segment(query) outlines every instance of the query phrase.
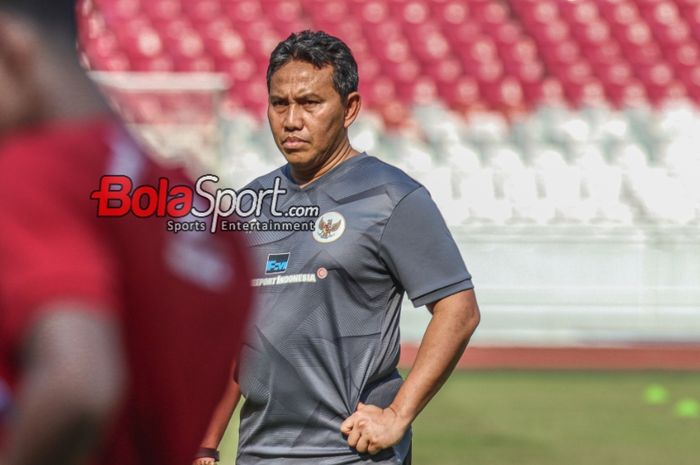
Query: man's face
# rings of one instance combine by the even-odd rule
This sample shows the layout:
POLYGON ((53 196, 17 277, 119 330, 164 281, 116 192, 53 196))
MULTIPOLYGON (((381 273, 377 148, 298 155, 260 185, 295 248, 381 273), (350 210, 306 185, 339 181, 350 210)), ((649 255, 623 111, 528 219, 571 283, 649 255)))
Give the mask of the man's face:
POLYGON ((329 65, 319 69, 309 63, 292 60, 280 68, 271 76, 268 109, 268 117, 275 142, 289 164, 298 169, 311 170, 322 165, 346 137, 346 128, 345 107, 332 82, 333 67, 329 65))

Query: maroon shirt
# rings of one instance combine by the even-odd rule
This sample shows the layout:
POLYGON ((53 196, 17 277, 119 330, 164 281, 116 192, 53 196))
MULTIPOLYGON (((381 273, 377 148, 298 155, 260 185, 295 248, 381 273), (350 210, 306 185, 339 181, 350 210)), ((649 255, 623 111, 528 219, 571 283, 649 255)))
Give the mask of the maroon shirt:
POLYGON ((129 368, 130 387, 124 413, 117 418, 99 464, 189 464, 228 379, 232 360, 238 355, 242 333, 247 321, 251 298, 247 251, 241 238, 229 232, 214 235, 207 232, 174 233, 166 231, 166 218, 96 218, 97 202, 90 199, 90 193, 98 188, 100 177, 105 174, 129 175, 136 186, 145 184, 156 185, 159 177, 167 176, 173 184, 190 184, 179 173, 164 171, 144 156, 118 125, 109 119, 44 124, 19 131, 0 141, 0 431, 3 412, 11 411, 11 394, 23 371, 17 356, 23 339, 47 303, 76 299, 95 311, 104 313, 122 326, 129 368))

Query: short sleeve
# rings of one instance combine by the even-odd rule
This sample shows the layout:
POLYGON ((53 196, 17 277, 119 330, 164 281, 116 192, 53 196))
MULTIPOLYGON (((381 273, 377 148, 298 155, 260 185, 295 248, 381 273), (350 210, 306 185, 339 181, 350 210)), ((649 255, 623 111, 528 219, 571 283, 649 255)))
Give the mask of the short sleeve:
MULTIPOLYGON (((80 307, 102 312, 115 310, 116 306, 112 251, 99 231, 94 211, 89 211, 89 188, 81 179, 88 179, 92 176, 80 170, 93 173, 88 164, 79 167, 71 162, 71 155, 47 144, 40 144, 35 141, 0 150, 0 287, 0 340, 14 348, 45 305, 58 300, 75 300, 87 305, 80 307)), ((41 134, 37 134, 36 139, 41 139, 41 134)), ((96 153, 93 158, 101 158, 96 153)))
POLYGON ((420 187, 405 196, 395 207, 383 233, 380 243, 380 255, 394 276, 400 283, 416 307, 431 303, 460 291, 473 288, 471 276, 466 267, 455 242, 440 212, 425 188, 420 187))

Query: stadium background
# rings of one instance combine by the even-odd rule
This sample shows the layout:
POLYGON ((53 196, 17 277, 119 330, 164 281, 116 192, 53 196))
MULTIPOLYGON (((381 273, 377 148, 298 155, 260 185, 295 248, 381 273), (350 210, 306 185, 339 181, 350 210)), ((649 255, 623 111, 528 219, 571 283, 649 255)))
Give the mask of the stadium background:
MULTIPOLYGON (((185 164, 193 175, 214 171, 235 188, 279 165, 282 159, 272 141, 265 119, 267 58, 274 45, 294 30, 322 29, 347 41, 358 61, 363 109, 350 134, 354 146, 397 165, 426 185, 443 212, 474 275, 483 321, 461 366, 473 369, 458 373, 417 423, 416 462, 428 464, 583 463, 695 463, 700 449, 695 440, 700 434, 700 203, 700 0, 279 0, 84 0, 79 4, 80 42, 83 61, 142 143, 164 162, 185 164)), ((402 317, 403 363, 408 364, 430 315, 407 304, 402 317)), ((232 463, 234 433, 224 446, 224 463, 232 463)))

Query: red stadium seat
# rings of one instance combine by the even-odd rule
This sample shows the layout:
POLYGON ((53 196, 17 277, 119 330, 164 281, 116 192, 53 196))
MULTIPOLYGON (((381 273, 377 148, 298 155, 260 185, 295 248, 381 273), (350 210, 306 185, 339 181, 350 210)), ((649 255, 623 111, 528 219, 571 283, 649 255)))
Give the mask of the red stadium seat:
POLYGON ((676 47, 683 43, 687 42, 691 37, 691 33, 690 29, 684 21, 678 21, 671 24, 657 24, 652 26, 653 35, 660 45, 666 49, 671 49, 676 47))
POLYGON ((674 68, 677 72, 681 73, 689 69, 691 69, 700 65, 700 51, 695 43, 685 43, 674 49, 668 50, 664 53, 667 60, 674 68))
POLYGON ((390 8, 392 11, 392 16, 399 19, 402 22, 412 25, 417 25, 422 24, 431 19, 431 12, 429 6, 425 1, 417 0, 410 0, 405 2, 390 2, 390 8))
POLYGON ((478 24, 475 22, 468 21, 460 24, 446 24, 443 31, 453 47, 458 48, 464 45, 470 44, 475 40, 479 38, 483 35, 478 24))
POLYGON ((630 81, 633 77, 633 70, 628 64, 622 61, 599 66, 595 70, 595 74, 605 86, 612 85, 624 85, 630 81))
POLYGON ((242 38, 233 31, 228 31, 216 35, 212 35, 204 38, 204 45, 208 55, 218 62, 223 62, 230 61, 239 57, 245 53, 245 44, 242 38))
POLYGON ((652 23, 671 25, 677 23, 680 18, 678 9, 674 2, 671 1, 657 0, 658 1, 646 3, 642 1, 639 5, 640 7, 640 11, 645 18, 652 23))
POLYGON ((256 0, 221 0, 223 12, 234 24, 240 24, 252 22, 260 19, 263 15, 262 9, 259 2, 256 0))
POLYGON ((472 1, 470 4, 470 16, 488 28, 502 24, 506 22, 508 15, 508 11, 504 5, 500 3, 492 1, 472 1))
POLYGON ((564 1, 558 2, 558 5, 561 17, 571 23, 586 24, 596 21, 598 17, 598 10, 596 4, 592 2, 583 0, 578 0, 580 1, 570 2, 564 1))
POLYGON ((113 52, 108 56, 90 55, 90 66, 92 70, 118 72, 129 71, 131 67, 130 61, 126 55, 120 52, 113 52))
POLYGON ((407 105, 397 100, 395 100, 386 104, 379 109, 385 124, 387 128, 395 130, 408 126, 412 126, 410 115, 410 111, 407 105))
POLYGON ((371 106, 381 106, 395 99, 396 97, 396 87, 393 80, 384 76, 379 76, 371 81, 367 80, 360 80, 360 89, 359 89, 364 101, 371 106))
POLYGON ((602 43, 598 45, 589 45, 583 48, 582 52, 593 66, 596 66, 602 64, 610 64, 624 60, 619 46, 616 42, 610 41, 611 42, 602 43))
POLYGON ((298 0, 287 0, 273 1, 267 0, 262 3, 263 7, 263 11, 266 17, 277 30, 286 36, 291 32, 296 32, 300 30, 307 29, 306 25, 306 21, 303 17, 302 6, 298 0))
POLYGON ((521 17, 528 26, 548 24, 558 19, 558 15, 557 2, 546 0, 534 2, 524 2, 520 4, 518 9, 521 17))
POLYGON ((637 81, 632 80, 624 86, 614 87, 606 87, 606 93, 608 98, 616 107, 621 108, 641 105, 647 103, 647 96, 646 91, 643 85, 637 81))
POLYGON ((681 74, 681 78, 684 83, 688 93, 690 95, 697 101, 700 100, 700 67, 696 67, 681 74))
POLYGON ((227 62, 222 62, 217 66, 217 70, 227 74, 235 85, 239 82, 248 82, 258 75, 258 72, 262 72, 265 70, 259 69, 255 61, 249 56, 244 55, 227 62))
POLYGON ((365 59, 357 59, 359 75, 363 78, 360 80, 371 80, 376 78, 381 75, 381 65, 379 61, 371 56, 366 57, 365 59))
POLYGON ((665 63, 657 62, 656 63, 646 66, 639 65, 635 67, 635 75, 648 89, 651 87, 658 87, 668 85, 674 80, 674 76, 673 69, 665 63))
POLYGON ((414 60, 408 60, 394 63, 387 62, 382 64, 382 67, 386 73, 387 77, 391 78, 396 85, 398 91, 399 86, 405 83, 412 82, 421 74, 421 66, 414 60))
POLYGON ((601 21, 595 21, 585 24, 577 24, 572 27, 570 31, 573 37, 575 37, 581 44, 590 45, 596 45, 601 44, 610 40, 610 29, 606 23, 601 21))
POLYGON ((193 30, 183 31, 179 36, 172 36, 164 38, 166 48, 176 61, 179 61, 197 58, 203 55, 205 48, 202 38, 193 30))
POLYGON ((535 26, 530 32, 537 41, 541 44, 555 44, 568 39, 570 34, 568 25, 565 22, 557 20, 552 20, 552 21, 535 26))
POLYGON ((183 12, 192 23, 207 23, 221 17, 224 13, 220 0, 188 0, 183 2, 182 3, 183 12))
POLYGON ((119 37, 121 48, 131 59, 135 59, 150 58, 161 55, 163 49, 163 45, 160 36, 154 29, 147 28, 137 31, 121 31, 119 37))
POLYGON ((379 47, 377 51, 377 56, 382 63, 399 63, 407 61, 411 56, 411 48, 408 42, 404 40, 393 40, 387 42, 379 47))
POLYGON ((481 36, 473 41, 469 44, 465 44, 456 51, 464 66, 468 66, 480 63, 497 61, 497 48, 491 39, 485 36, 481 36))
POLYGON ((447 101, 452 108, 462 111, 483 106, 480 95, 479 85, 475 79, 466 76, 459 79, 454 86, 448 89, 445 89, 446 93, 445 94, 441 94, 447 101))
POLYGON ((542 57, 548 66, 554 66, 567 65, 581 61, 581 55, 579 47, 577 43, 569 40, 565 40, 555 44, 550 44, 545 47, 541 48, 542 57))
POLYGON ((479 83, 490 83, 498 80, 504 75, 503 67, 500 61, 493 61, 489 62, 485 62, 470 66, 464 66, 467 75, 474 76, 479 83))
POLYGON ((190 22, 185 19, 180 18, 175 20, 161 23, 155 23, 154 26, 158 31, 164 42, 171 38, 177 38, 194 30, 194 28, 190 22))
POLYGON ((446 38, 439 32, 434 32, 423 37, 413 48, 414 55, 423 62, 429 64, 437 63, 447 58, 451 55, 451 50, 450 45, 446 38))
POLYGON ((148 72, 171 72, 175 70, 175 65, 172 59, 166 55, 161 55, 157 56, 144 58, 131 58, 131 71, 148 72))
POLYGON ((463 24, 469 19, 469 3, 455 0, 451 0, 444 2, 433 2, 432 7, 434 16, 438 21, 442 23, 456 25, 463 24))
POLYGON ((642 46, 623 45, 622 52, 623 56, 631 63, 634 65, 648 66, 657 63, 661 58, 661 53, 658 47, 655 43, 651 42, 642 46))
POLYGON ((143 10, 153 22, 173 21, 182 15, 181 3, 177 0, 149 0, 144 2, 142 6, 143 10))
POLYGON ((491 108, 501 111, 510 111, 524 107, 523 92, 519 81, 512 77, 506 77, 490 83, 480 83, 481 95, 491 108))
POLYGON ((90 59, 96 59, 101 62, 109 59, 109 57, 120 52, 120 45, 118 39, 113 33, 106 31, 106 32, 90 41, 84 44, 84 49, 86 50, 87 54, 90 59))
POLYGON ((327 32, 351 43, 359 41, 363 41, 364 43, 368 43, 367 38, 359 21, 348 20, 347 21, 335 24, 327 25, 328 27, 318 26, 327 32))
POLYGON ((267 110, 267 103, 268 99, 267 86, 265 80, 261 78, 262 79, 256 79, 242 84, 242 88, 238 88, 241 93, 244 106, 254 114, 261 115, 265 114, 267 110))
POLYGON ((522 83, 524 95, 529 107, 535 107, 539 105, 557 105, 561 104, 565 101, 564 97, 563 88, 560 82, 555 78, 547 78, 543 80, 530 83, 522 83))
POLYGON ((590 81, 593 75, 591 66, 584 59, 576 62, 561 65, 557 68, 551 68, 564 85, 571 83, 576 84, 582 84, 590 81))
POLYGON ((564 84, 564 91, 569 101, 576 107, 587 106, 597 106, 603 104, 605 101, 605 92, 603 86, 596 79, 591 79, 584 82, 570 82, 564 84))
POLYGON ((141 2, 138 0, 103 0, 101 1, 96 1, 94 6, 98 7, 102 14, 108 22, 112 24, 121 23, 128 21, 138 16, 140 12, 141 2))
POLYGON ((527 63, 521 63, 516 67, 510 69, 506 68, 506 70, 519 80, 522 83, 531 83, 541 81, 545 75, 545 70, 543 65, 538 61, 535 61, 527 63))
POLYGON ((635 47, 642 46, 651 42, 652 42, 653 36, 650 29, 647 24, 640 20, 629 24, 613 26, 612 30, 613 34, 622 46, 629 45, 635 47))
POLYGON ((633 2, 625 1, 620 1, 618 2, 600 2, 598 5, 601 16, 605 18, 613 25, 624 25, 629 24, 639 19, 639 13, 633 2))
POLYGON ((401 26, 397 21, 389 20, 377 25, 370 25, 364 28, 363 29, 368 41, 372 45, 386 45, 387 41, 403 40, 403 30, 401 26))
POLYGON ((390 18, 390 14, 387 2, 376 0, 371 0, 361 3, 355 3, 359 7, 357 13, 363 22, 375 25, 385 21, 390 18))
POLYGON ((519 40, 508 47, 499 48, 499 54, 506 64, 514 62, 520 63, 524 63, 535 61, 538 57, 538 50, 536 45, 532 39, 528 37, 521 37, 519 40))
POLYGON ((81 43, 85 44, 89 41, 94 40, 108 32, 108 27, 103 16, 98 13, 92 13, 78 18, 79 26, 79 35, 81 43))
POLYGON ((341 0, 331 0, 327 1, 319 1, 309 2, 307 5, 306 11, 313 19, 316 24, 322 28, 326 25, 331 24, 337 24, 345 22, 350 16, 349 10, 346 2, 341 0))
POLYGON ((419 76, 413 81, 400 84, 397 89, 399 98, 404 102, 411 104, 427 104, 434 103, 439 99, 437 86, 433 80, 427 76, 419 76))
POLYGON ((180 57, 174 60, 175 69, 176 71, 191 72, 212 72, 216 71, 216 64, 212 58, 205 56, 199 56, 190 58, 180 57))
POLYGON ((656 106, 660 106, 665 102, 669 100, 675 100, 683 98, 687 95, 685 86, 679 81, 674 80, 664 85, 647 85, 647 94, 650 101, 656 106))
POLYGON ((506 48, 511 46, 521 39, 522 30, 515 24, 513 23, 504 23, 487 29, 486 32, 492 37, 499 48, 506 48))

